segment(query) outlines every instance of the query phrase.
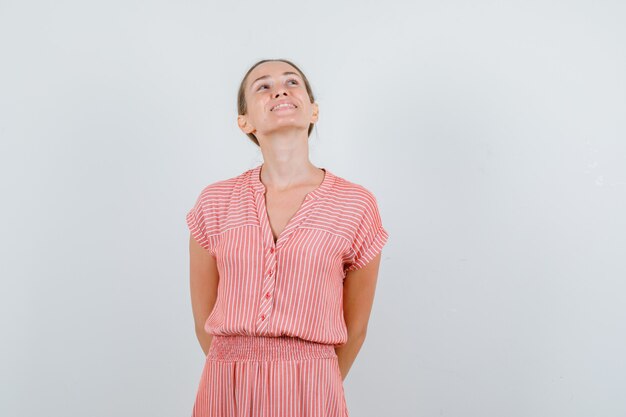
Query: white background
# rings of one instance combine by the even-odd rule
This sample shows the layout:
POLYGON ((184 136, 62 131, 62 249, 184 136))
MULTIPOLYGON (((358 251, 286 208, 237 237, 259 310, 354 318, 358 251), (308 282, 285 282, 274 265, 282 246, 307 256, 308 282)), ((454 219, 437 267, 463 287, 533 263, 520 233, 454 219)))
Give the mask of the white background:
POLYGON ((626 265, 626 5, 618 1, 273 2, 142 1, 0 1, 0 178, 2 201, 0 415, 5 416, 189 416, 205 358, 195 337, 188 288, 188 233, 184 218, 204 185, 239 174, 263 161, 260 152, 236 126, 236 92, 246 69, 260 58, 292 59, 310 79, 320 107, 320 120, 310 139, 311 162, 373 191, 390 237, 383 253, 377 292, 366 341, 344 384, 351 417, 398 416, 502 417, 626 416, 626 315, 624 305, 626 265))

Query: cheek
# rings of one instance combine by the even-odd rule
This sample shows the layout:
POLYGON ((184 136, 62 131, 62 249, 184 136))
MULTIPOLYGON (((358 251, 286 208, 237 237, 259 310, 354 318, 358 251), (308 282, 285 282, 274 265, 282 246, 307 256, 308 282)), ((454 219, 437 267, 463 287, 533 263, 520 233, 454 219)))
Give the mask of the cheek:
POLYGON ((263 104, 257 104, 255 103, 254 105, 249 107, 248 110, 249 117, 251 121, 255 122, 259 120, 262 120, 266 118, 265 112, 263 104))

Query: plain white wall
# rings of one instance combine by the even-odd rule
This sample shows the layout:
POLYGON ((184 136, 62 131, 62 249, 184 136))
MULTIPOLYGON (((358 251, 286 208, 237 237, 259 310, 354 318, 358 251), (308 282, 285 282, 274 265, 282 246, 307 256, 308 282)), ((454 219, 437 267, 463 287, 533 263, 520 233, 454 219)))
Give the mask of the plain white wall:
POLYGON ((344 383, 351 416, 548 417, 626 416, 626 314, 624 310, 626 234, 626 6, 619 1, 268 2, 0 1, 0 150, 2 245, 0 412, 1 416, 189 416, 205 358, 194 335, 188 287, 188 231, 183 217, 205 184, 237 175, 261 162, 261 153, 236 126, 236 91, 243 73, 259 58, 293 59, 309 77, 320 105, 320 120, 311 137, 311 161, 374 191, 390 238, 384 252, 367 340, 344 383))

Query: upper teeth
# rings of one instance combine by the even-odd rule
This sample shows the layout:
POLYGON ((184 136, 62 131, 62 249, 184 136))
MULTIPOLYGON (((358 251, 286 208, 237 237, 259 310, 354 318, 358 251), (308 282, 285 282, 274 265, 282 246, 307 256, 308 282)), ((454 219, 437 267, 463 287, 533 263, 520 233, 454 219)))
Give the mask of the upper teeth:
POLYGON ((291 107, 295 108, 296 107, 292 104, 286 103, 282 104, 280 104, 276 106, 273 107, 272 110, 283 107, 291 107))

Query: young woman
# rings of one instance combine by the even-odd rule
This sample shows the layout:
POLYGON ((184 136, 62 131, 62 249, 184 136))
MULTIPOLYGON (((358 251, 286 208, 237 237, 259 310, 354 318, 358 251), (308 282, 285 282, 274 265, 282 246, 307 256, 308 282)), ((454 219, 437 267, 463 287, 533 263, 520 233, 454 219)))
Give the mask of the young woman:
POLYGON ((237 176, 210 184, 203 189, 186 217, 190 232, 190 275, 191 297, 197 336, 206 357, 193 410, 194 417, 348 417, 343 382, 364 341, 374 295, 382 248, 389 235, 383 227, 374 195, 362 186, 335 175, 329 169, 316 167, 309 161, 308 138, 317 119, 319 110, 306 76, 290 60, 260 60, 248 70, 241 83, 238 96, 238 126, 262 150, 263 163, 237 176))

